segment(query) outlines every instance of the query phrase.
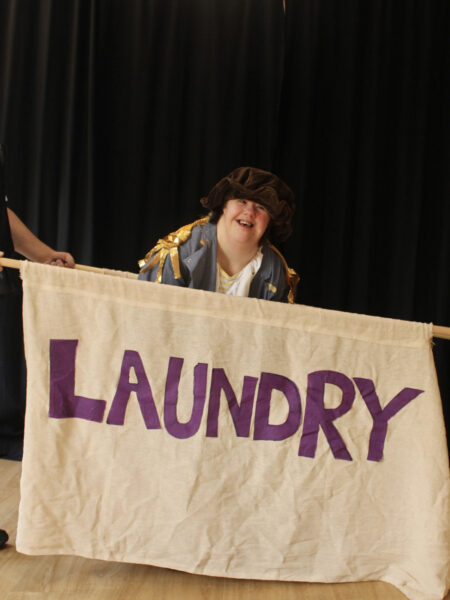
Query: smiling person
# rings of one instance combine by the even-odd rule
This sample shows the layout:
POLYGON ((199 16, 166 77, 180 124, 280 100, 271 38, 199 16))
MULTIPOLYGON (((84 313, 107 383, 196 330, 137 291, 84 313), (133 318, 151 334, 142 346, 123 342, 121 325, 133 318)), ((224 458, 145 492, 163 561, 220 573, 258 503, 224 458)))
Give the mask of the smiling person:
POLYGON ((239 167, 219 181, 201 201, 202 205, 210 211, 208 216, 183 227, 160 240, 139 263, 140 269, 139 279, 223 293, 231 295, 252 297, 269 300, 294 302, 297 283, 299 278, 296 272, 288 267, 282 255, 272 244, 283 241, 291 234, 291 223, 295 208, 294 196, 290 188, 273 173, 252 167, 239 167))

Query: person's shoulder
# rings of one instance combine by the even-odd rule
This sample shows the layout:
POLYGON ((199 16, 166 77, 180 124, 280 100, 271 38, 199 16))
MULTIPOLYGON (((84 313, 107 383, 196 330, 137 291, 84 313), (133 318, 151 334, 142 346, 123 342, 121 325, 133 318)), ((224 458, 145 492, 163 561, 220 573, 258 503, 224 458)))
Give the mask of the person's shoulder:
POLYGON ((287 263, 284 257, 280 251, 274 246, 269 242, 265 242, 261 247, 264 259, 275 267, 284 270, 287 268, 287 263))
POLYGON ((198 236, 202 236, 207 235, 211 232, 215 231, 216 225, 210 223, 208 215, 197 220, 190 224, 180 229, 186 229, 191 231, 191 235, 198 236))
POLYGON ((267 242, 262 247, 264 259, 271 265, 272 271, 285 279, 288 291, 287 299, 289 303, 294 303, 296 294, 297 286, 300 278, 296 271, 288 266, 288 264, 282 253, 274 246, 271 243, 267 242))
POLYGON ((215 237, 216 226, 209 222, 209 217, 204 217, 182 227, 172 234, 173 238, 173 242, 177 244, 182 250, 192 252, 208 243, 209 239, 215 237))
POLYGON ((175 231, 158 240, 157 244, 149 251, 143 259, 138 262, 140 269, 140 274, 142 275, 158 266, 158 272, 161 276, 163 266, 168 255, 173 257, 173 253, 179 254, 181 259, 192 254, 206 244, 205 240, 209 238, 213 238, 215 226, 209 223, 209 217, 204 217, 181 227, 175 231))

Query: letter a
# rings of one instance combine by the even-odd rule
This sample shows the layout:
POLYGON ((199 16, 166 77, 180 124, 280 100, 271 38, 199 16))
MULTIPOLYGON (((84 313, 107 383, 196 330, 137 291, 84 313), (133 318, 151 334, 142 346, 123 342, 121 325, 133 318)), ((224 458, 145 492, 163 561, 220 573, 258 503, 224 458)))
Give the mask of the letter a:
POLYGON ((125 350, 123 358, 120 376, 117 388, 107 420, 107 424, 120 425, 124 425, 125 414, 131 392, 135 392, 137 397, 142 415, 147 429, 160 429, 161 427, 151 391, 150 384, 146 375, 142 361, 138 352, 131 350, 125 350), (129 376, 132 367, 136 373, 137 383, 130 383, 129 376))

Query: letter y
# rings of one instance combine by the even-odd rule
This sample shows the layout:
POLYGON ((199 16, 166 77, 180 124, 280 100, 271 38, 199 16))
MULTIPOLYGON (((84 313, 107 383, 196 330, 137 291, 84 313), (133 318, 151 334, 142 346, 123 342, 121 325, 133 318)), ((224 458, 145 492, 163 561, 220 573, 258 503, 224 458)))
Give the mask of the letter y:
POLYGON ((382 410, 375 388, 373 381, 369 379, 355 377, 354 380, 369 410, 373 420, 373 427, 370 436, 368 456, 367 460, 380 461, 383 457, 383 453, 388 426, 388 421, 420 394, 424 391, 412 388, 403 388, 382 410))

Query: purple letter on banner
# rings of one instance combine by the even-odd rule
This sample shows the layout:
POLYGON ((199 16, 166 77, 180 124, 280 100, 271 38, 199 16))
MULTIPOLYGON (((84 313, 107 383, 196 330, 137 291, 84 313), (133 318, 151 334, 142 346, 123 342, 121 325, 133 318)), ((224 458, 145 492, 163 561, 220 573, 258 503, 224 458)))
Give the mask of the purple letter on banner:
POLYGON ((301 420, 301 403, 299 390, 294 382, 283 376, 270 373, 262 373, 259 388, 255 413, 254 440, 266 440, 277 441, 285 439, 291 436, 298 430, 301 420), (283 393, 287 400, 289 409, 288 416, 285 422, 281 424, 269 424, 269 420, 272 392, 275 389, 283 393))
POLYGON ((56 418, 79 418, 96 422, 102 422, 106 404, 105 400, 87 398, 75 395, 75 362, 78 340, 64 340, 50 339, 50 384, 49 417, 56 418))
POLYGON ((123 425, 129 398, 131 393, 135 392, 137 397, 142 415, 147 429, 160 429, 161 427, 153 398, 152 393, 148 379, 146 375, 142 361, 138 352, 131 350, 125 350, 123 357, 120 376, 116 392, 107 419, 107 424, 119 425, 123 425), (138 383, 131 383, 129 378, 131 367, 135 372, 138 383))
POLYGON ((218 437, 218 422, 221 392, 223 390, 226 396, 230 413, 232 418, 237 436, 242 437, 249 437, 253 405, 255 391, 257 382, 257 378, 246 376, 244 377, 241 401, 240 405, 238 405, 235 394, 223 369, 219 368, 215 368, 212 372, 212 376, 207 421, 207 427, 206 436, 211 437, 218 437))
POLYGON ((168 433, 177 438, 184 439, 191 437, 198 431, 201 422, 206 396, 206 383, 208 366, 205 362, 197 364, 194 369, 193 398, 193 408, 189 421, 184 423, 180 423, 177 416, 178 390, 182 367, 184 360, 181 358, 170 357, 168 371, 166 382, 164 408, 164 422, 168 433))
POLYGON ((374 422, 370 437, 368 456, 368 460, 377 461, 382 460, 385 441, 387 433, 388 421, 405 406, 424 391, 412 388, 405 388, 398 394, 382 409, 372 380, 363 378, 353 378, 369 410, 374 422))
POLYGON ((334 420, 340 417, 350 410, 353 404, 355 393, 352 381, 342 373, 328 370, 311 372, 308 376, 308 383, 304 425, 299 450, 299 456, 314 458, 317 445, 319 426, 321 426, 335 458, 352 461, 352 458, 348 451, 342 438, 333 423, 334 420), (342 401, 338 408, 329 409, 324 407, 325 383, 337 385, 342 391, 342 401))

